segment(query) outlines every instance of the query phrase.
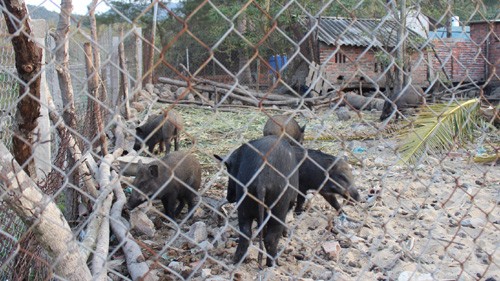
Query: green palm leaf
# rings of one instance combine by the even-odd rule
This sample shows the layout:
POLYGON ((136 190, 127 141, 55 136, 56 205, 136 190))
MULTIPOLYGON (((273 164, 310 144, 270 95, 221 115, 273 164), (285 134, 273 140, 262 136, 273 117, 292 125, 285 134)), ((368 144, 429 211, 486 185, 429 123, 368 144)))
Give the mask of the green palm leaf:
POLYGON ((456 102, 452 104, 437 104, 429 106, 420 113, 417 118, 412 129, 403 134, 402 139, 404 143, 399 149, 401 156, 400 162, 409 164, 417 162, 421 157, 430 151, 436 151, 447 150, 455 145, 459 145, 472 140, 474 131, 477 127, 479 107, 480 103, 480 99, 474 99, 461 102, 456 102))

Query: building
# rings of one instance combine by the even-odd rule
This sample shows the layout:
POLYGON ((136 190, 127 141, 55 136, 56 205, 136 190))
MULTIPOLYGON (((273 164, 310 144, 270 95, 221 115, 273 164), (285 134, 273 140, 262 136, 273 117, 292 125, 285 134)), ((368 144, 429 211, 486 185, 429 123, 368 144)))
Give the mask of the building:
POLYGON ((471 41, 481 49, 477 56, 483 61, 482 70, 483 71, 482 80, 488 85, 496 87, 500 87, 500 19, 487 21, 474 21, 469 23, 471 36, 471 41))
MULTIPOLYGON (((500 84, 499 73, 500 65, 500 20, 470 22, 468 26, 452 26, 452 38, 446 38, 446 31, 443 27, 430 32, 425 31, 429 36, 422 36, 422 30, 408 27, 408 37, 405 42, 413 51, 411 55, 411 83, 425 88, 438 80, 447 84, 479 83, 500 84)), ((394 53, 389 54, 395 47, 397 43, 396 35, 399 25, 395 20, 379 19, 356 19, 329 17, 320 17, 318 24, 318 35, 320 58, 320 63, 324 70, 323 77, 336 87, 367 87, 372 88, 385 86, 385 77, 384 66, 380 62, 391 57, 396 57, 394 53)), ((428 24, 424 19, 418 19, 418 23, 425 28, 428 24)))
MULTIPOLYGON (((373 88, 377 86, 385 87, 385 68, 389 59, 395 55, 391 53, 397 45, 397 33, 399 24, 395 20, 381 19, 356 19, 329 17, 321 17, 318 26, 318 35, 320 58, 320 63, 324 69, 324 77, 335 86, 345 87, 358 87, 361 83, 362 87, 373 88)), ((411 63, 412 83, 424 86, 428 86, 427 71, 427 51, 424 44, 426 39, 413 30, 407 28, 407 46, 415 50, 411 56, 411 63)))

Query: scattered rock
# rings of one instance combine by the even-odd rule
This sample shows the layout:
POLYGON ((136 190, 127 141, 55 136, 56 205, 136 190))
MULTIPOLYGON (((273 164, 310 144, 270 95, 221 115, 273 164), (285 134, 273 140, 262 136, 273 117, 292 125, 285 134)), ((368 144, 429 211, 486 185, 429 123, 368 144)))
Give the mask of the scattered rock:
POLYGON ((175 94, 175 98, 178 99, 183 95, 187 95, 187 92, 185 87, 180 87, 176 90, 175 94))
POLYGON ((153 84, 149 83, 147 83, 144 87, 144 88, 148 93, 152 95, 154 92, 155 88, 153 84))
POLYGON ((149 237, 153 237, 155 234, 156 230, 153 223, 142 210, 138 209, 134 210, 134 211, 130 212, 130 221, 132 228, 143 234, 144 234, 149 237))
POLYGON ((332 260, 338 261, 338 260, 340 257, 341 247, 338 241, 329 241, 322 244, 323 251, 324 250, 328 255, 332 260))
POLYGON ((336 112, 337 118, 341 121, 346 121, 352 118, 351 117, 351 116, 348 109, 344 106, 345 107, 340 107, 336 112))
POLYGON ((397 280, 400 281, 433 281, 434 279, 430 273, 425 273, 425 274, 413 271, 405 271, 401 272, 397 280))
POLYGON ((201 270, 201 276, 204 280, 205 279, 211 276, 211 269, 209 268, 205 268, 201 270))
POLYGON ((144 101, 144 100, 147 101, 151 102, 155 100, 154 96, 155 96, 154 94, 150 94, 148 91, 144 90, 140 90, 139 93, 139 100, 144 101))
POLYGON ((190 93, 186 96, 186 100, 191 101, 195 101, 195 98, 193 94, 191 93, 190 93))
POLYGON ((387 161, 381 157, 376 157, 373 162, 376 166, 382 167, 387 165, 387 161))
POLYGON ((473 218, 469 219, 465 219, 460 222, 461 225, 466 227, 479 228, 483 227, 486 225, 486 221, 481 218, 473 218))
POLYGON ((141 112, 145 110, 146 106, 145 107, 144 103, 140 102, 132 102, 131 104, 132 108, 136 110, 137 112, 141 112))
POLYGON ((198 221, 200 222, 195 222, 193 225, 192 224, 188 233, 187 236, 193 240, 191 242, 198 244, 203 241, 207 239, 208 235, 206 224, 204 222, 198 221))
POLYGON ((182 262, 173 261, 168 264, 168 266, 169 268, 177 272, 181 272, 183 270, 184 266, 182 262))
POLYGON ((175 99, 175 95, 169 90, 167 91, 163 91, 159 93, 159 96, 160 98, 170 100, 175 99))
POLYGON ((207 251, 211 250, 215 247, 208 241, 207 240, 203 241, 197 244, 202 250, 207 251))

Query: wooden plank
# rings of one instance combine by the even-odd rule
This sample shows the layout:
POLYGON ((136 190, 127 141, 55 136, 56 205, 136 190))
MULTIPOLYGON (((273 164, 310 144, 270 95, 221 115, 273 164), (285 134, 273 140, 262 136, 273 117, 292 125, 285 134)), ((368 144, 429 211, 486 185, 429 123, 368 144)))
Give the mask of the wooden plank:
POLYGON ((316 71, 316 64, 314 61, 311 65, 310 63, 309 72, 305 82, 307 87, 311 87, 311 84, 313 80, 314 74, 316 71))

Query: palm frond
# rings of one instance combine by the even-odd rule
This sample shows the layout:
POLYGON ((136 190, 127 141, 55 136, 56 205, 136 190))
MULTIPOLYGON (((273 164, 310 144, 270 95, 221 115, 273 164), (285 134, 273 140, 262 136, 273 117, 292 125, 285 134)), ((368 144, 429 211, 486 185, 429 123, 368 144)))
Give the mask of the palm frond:
POLYGON ((458 102, 454 104, 438 104, 432 105, 421 111, 414 123, 413 129, 409 130, 402 136, 403 144, 399 149, 401 156, 401 162, 410 164, 416 162, 425 154, 429 151, 449 150, 452 146, 461 144, 472 140, 474 131, 477 127, 479 107, 480 103, 480 99, 473 99, 462 102, 458 102))
POLYGON ((472 160, 476 163, 489 163, 498 162, 500 159, 500 154, 494 154, 490 155, 475 156, 472 160))

